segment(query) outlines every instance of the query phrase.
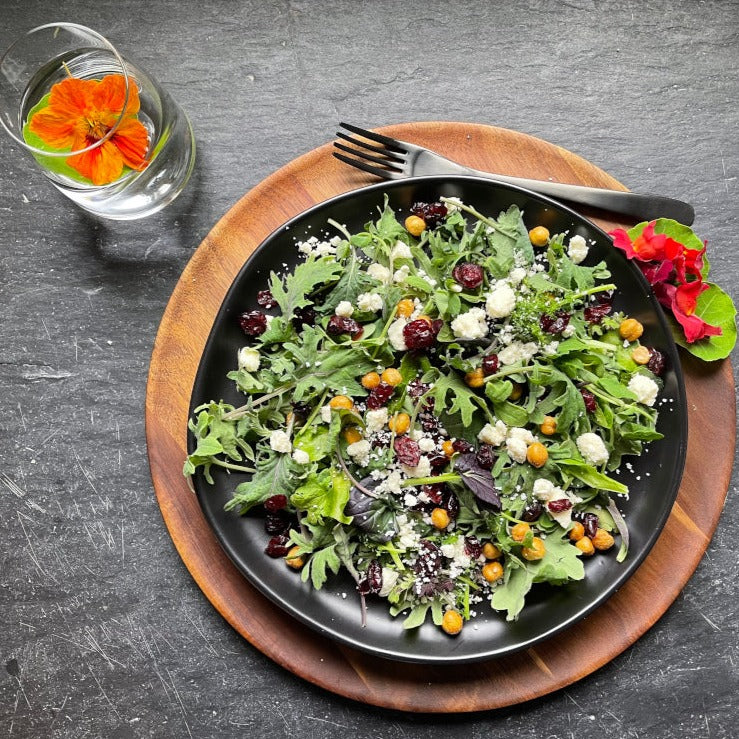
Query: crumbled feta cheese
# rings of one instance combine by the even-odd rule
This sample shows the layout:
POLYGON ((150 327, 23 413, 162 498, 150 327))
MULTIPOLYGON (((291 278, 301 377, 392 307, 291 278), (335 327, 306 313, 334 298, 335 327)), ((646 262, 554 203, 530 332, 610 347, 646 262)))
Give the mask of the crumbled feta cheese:
POLYGON ((554 494, 555 488, 554 484, 551 481, 544 478, 537 478, 534 483, 533 488, 533 493, 536 498, 542 501, 547 501, 554 494))
POLYGON ((377 293, 362 293, 357 298, 357 306, 361 311, 374 313, 383 310, 383 298, 377 293))
POLYGON ((508 431, 508 438, 515 439, 519 439, 523 441, 528 445, 537 440, 533 435, 530 430, 520 427, 511 427, 508 431))
POLYGON ((548 343, 542 347, 543 354, 546 356, 553 356, 557 353, 559 342, 557 341, 553 341, 548 343))
POLYGON ((407 351, 407 346, 403 334, 403 330, 407 322, 405 318, 398 318, 389 327, 387 336, 390 343, 396 351, 407 351))
POLYGON ((285 431, 281 430, 275 430, 271 432, 270 439, 270 447, 275 451, 282 453, 289 453, 293 447, 289 437, 285 431))
POLYGON ((463 286, 457 283, 454 283, 449 287, 450 291, 457 293, 461 293, 463 290, 463 286))
POLYGON ((468 312, 459 315, 452 321, 450 326, 452 331, 456 337, 464 339, 477 339, 485 337, 488 333, 488 326, 485 319, 485 312, 480 308, 471 308, 468 312))
POLYGON ((488 316, 492 318, 503 318, 509 316, 515 307, 516 300, 516 296, 512 288, 507 283, 499 283, 487 297, 485 307, 488 316))
POLYGON ((353 313, 354 309, 352 305, 349 301, 340 301, 335 309, 335 314, 339 316, 346 317, 350 317, 353 313))
POLYGON ((525 462, 527 453, 527 443, 522 439, 514 437, 509 437, 506 441, 506 449, 510 458, 514 461, 521 464, 525 462))
POLYGON ((630 380, 627 387, 636 395, 639 402, 650 407, 654 405, 659 389, 658 385, 650 378, 642 374, 635 374, 630 380))
POLYGON ((453 578, 459 576, 463 571, 469 567, 471 563, 471 559, 465 550, 465 540, 463 536, 457 536, 453 541, 440 545, 442 555, 451 561, 449 567, 449 575, 453 578))
POLYGON ((405 514, 401 514, 396 517, 396 521, 398 528, 398 543, 400 547, 407 549, 413 549, 417 547, 420 540, 420 535, 415 530, 413 520, 409 520, 405 514))
POLYGON ((418 441, 419 448, 423 452, 431 452, 435 450, 436 446, 436 442, 432 438, 427 436, 422 436, 418 441))
POLYGON ((401 283, 405 281, 409 275, 410 269, 408 265, 402 265, 393 275, 393 281, 396 283, 401 283))
POLYGON ((498 419, 494 425, 488 423, 482 428, 478 435, 478 441, 495 446, 499 446, 505 441, 507 433, 507 425, 502 421, 498 419))
MULTIPOLYGON (((539 478, 534 482, 533 489, 533 493, 536 498, 545 503, 558 500, 570 500, 572 503, 579 502, 580 499, 575 496, 571 496, 550 481, 544 478, 539 478)), ((562 511, 553 511, 547 507, 549 515, 561 526, 566 529, 570 525, 572 518, 572 508, 562 511)))
POLYGON ((379 592, 380 597, 387 597, 396 583, 399 577, 399 572, 390 568, 382 567, 382 586, 379 592))
POLYGON ((398 240, 392 250, 389 257, 393 260, 398 259, 412 259, 412 254, 409 246, 402 241, 398 240))
POLYGON ((398 469, 393 469, 387 476, 380 485, 377 486, 377 492, 389 492, 400 496, 402 492, 401 484, 402 480, 402 472, 398 469))
POLYGON ((509 273, 508 280, 512 286, 516 286, 520 284, 524 279, 526 277, 527 273, 526 269, 522 267, 516 267, 509 273))
POLYGON ((429 458, 425 455, 420 457, 418 465, 411 467, 403 465, 403 469, 409 477, 430 477, 432 470, 429 458))
POLYGON ((453 197, 444 197, 443 201, 447 209, 447 214, 453 213, 459 210, 463 203, 459 198, 451 196, 453 197))
POLYGON ((389 283, 391 275, 390 270, 378 263, 371 263, 367 268, 367 274, 371 277, 382 283, 389 283))
POLYGON ((238 351, 237 359, 239 368, 251 372, 255 372, 259 369, 260 363, 260 353, 256 348, 244 347, 238 351))
POLYGON ((327 404, 322 406, 320 412, 322 421, 325 423, 330 424, 331 420, 332 408, 327 404))
POLYGON ((385 406, 379 409, 366 411, 365 422, 366 428, 369 433, 375 433, 384 429, 388 422, 388 410, 385 406))
POLYGON ((594 433, 590 432, 581 435, 576 439, 576 443, 579 450, 585 461, 593 465, 599 465, 605 463, 609 457, 608 451, 601 437, 594 433))
POLYGON ((336 247, 339 243, 332 239, 331 241, 320 241, 316 236, 312 236, 306 240, 298 243, 298 249, 300 253, 310 256, 322 257, 328 255, 332 255, 336 253, 336 247))
POLYGON ((310 458, 309 454, 305 451, 301 449, 295 449, 292 454, 292 457, 295 462, 302 465, 308 464, 310 462, 310 458))
POLYGON ((538 347, 536 343, 532 342, 523 343, 519 341, 514 341, 499 352, 498 357, 501 364, 506 365, 514 364, 519 361, 528 361, 536 354, 538 347))
POLYGON ((408 509, 416 505, 418 501, 417 497, 412 493, 406 492, 403 499, 404 504, 408 509))
POLYGON ((576 331, 574 324, 568 324, 561 333, 562 338, 568 338, 574 335, 576 331))
POLYGON ((584 238, 579 235, 575 235, 570 239, 568 247, 568 256, 575 264, 579 264, 584 261, 588 254, 589 249, 584 238))
POLYGON ((347 446, 347 453, 359 466, 364 467, 368 465, 371 449, 371 443, 365 439, 363 439, 347 446))

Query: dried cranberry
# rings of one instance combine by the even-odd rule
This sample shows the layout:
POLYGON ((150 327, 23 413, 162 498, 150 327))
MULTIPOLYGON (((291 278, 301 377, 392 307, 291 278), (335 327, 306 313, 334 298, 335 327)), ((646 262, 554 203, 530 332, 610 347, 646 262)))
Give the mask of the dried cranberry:
POLYGON ((570 318, 570 314, 561 310, 554 316, 543 314, 540 318, 539 322, 541 327, 545 332, 556 335, 562 333, 569 323, 570 318))
POLYGON ((589 512, 584 514, 582 522, 585 530, 585 535, 592 539, 596 535, 599 525, 599 519, 596 513, 589 512))
POLYGON ((269 534, 277 534, 284 533, 290 526, 290 516, 283 510, 278 510, 273 512, 268 512, 265 518, 264 523, 265 531, 269 534))
POLYGON ((495 354, 491 354, 483 357, 481 364, 483 375, 488 376, 494 374, 498 371, 499 365, 499 357, 495 354))
POLYGON ((435 337, 438 335, 445 322, 441 319, 433 319, 431 323, 431 330, 435 337))
POLYGON ((568 499, 564 498, 563 499, 553 500, 548 502, 547 506, 550 511, 554 513, 557 513, 569 510, 572 506, 572 502, 568 499))
POLYGON ((488 470, 492 469, 495 461, 495 454, 492 446, 488 444, 482 444, 478 450, 475 458, 478 465, 484 469, 488 470))
POLYGON ((414 203, 411 209, 411 213, 423 219, 429 229, 436 228, 443 220, 446 216, 448 211, 446 206, 442 203, 437 201, 430 203, 420 202, 414 203))
POLYGON ((466 554, 475 560, 481 556, 482 552, 482 545, 476 537, 472 536, 473 537, 465 537, 464 542, 464 550, 466 554))
POLYGON ((432 469, 439 469, 445 466, 449 462, 446 456, 442 454, 429 456, 429 461, 432 469))
POLYGON ((522 520, 529 523, 538 520, 543 511, 543 506, 539 501, 535 500, 528 503, 525 507, 522 514, 522 520))
POLYGON ((292 320, 293 325, 296 330, 300 330, 304 325, 313 326, 316 322, 316 310, 311 306, 305 306, 307 307, 297 308, 294 312, 292 320))
POLYGON ((661 375, 664 370, 666 362, 666 357, 664 353, 659 350, 654 348, 650 348, 650 358, 646 366, 650 371, 656 375, 661 375))
POLYGON ((599 324, 605 316, 610 314, 612 311, 612 304, 609 302, 591 304, 584 309, 583 314, 586 321, 590 324, 599 324))
POLYGON ((430 485, 423 485, 420 490, 427 495, 431 503, 437 506, 441 504, 442 500, 442 494, 444 488, 442 484, 434 484, 430 485))
POLYGON ((381 431, 374 434, 371 438, 371 444, 373 448, 386 448, 390 445, 391 433, 388 431, 381 431))
POLYGON ((255 310, 240 314, 238 318, 239 325, 246 335, 253 336, 260 336, 267 330, 267 316, 263 311, 255 310))
POLYGON ((291 547, 290 538, 284 534, 279 534, 270 539, 265 549, 265 553, 269 556, 274 558, 283 557, 286 555, 291 547))
POLYGON ((430 322, 423 319, 416 319, 406 324, 403 328, 403 338, 408 349, 413 350, 424 349, 433 345, 436 339, 436 335, 430 322))
POLYGON ((256 301, 259 306, 269 309, 276 307, 278 304, 274 298, 270 290, 262 290, 257 293, 256 301))
POLYGON ((367 579, 370 585, 370 592, 377 593, 382 589, 382 568, 379 562, 375 559, 373 559, 368 566, 367 575, 367 579))
POLYGON ((393 395, 394 389, 391 385, 382 382, 371 390, 367 400, 367 407, 373 411, 385 406, 393 395))
POLYGON ((472 263, 460 263, 453 268, 452 275, 455 281, 467 289, 474 289, 478 287, 482 284, 484 277, 484 272, 482 266, 472 263))
POLYGON ((414 564, 414 569, 417 574, 422 577, 432 577, 440 571, 442 563, 442 557, 440 549, 436 544, 425 539, 420 541, 418 555, 414 564))
POLYGON ((436 416, 429 412, 421 412, 418 416, 423 431, 432 434, 432 435, 439 430, 440 424, 439 420, 436 416))
POLYGON ((264 506, 267 511, 274 513, 283 509, 287 506, 288 500, 286 495, 282 494, 277 494, 270 497, 264 502, 264 506))
POLYGON ((394 441, 394 449, 399 462, 410 467, 414 467, 419 464, 421 453, 418 443, 407 436, 397 436, 394 441))
POLYGON ((459 501, 456 495, 450 491, 446 491, 443 497, 442 506, 447 512, 452 520, 455 520, 459 514, 460 510, 460 506, 459 501))
POLYGON ((361 336, 363 329, 357 321, 349 317, 343 316, 335 315, 330 318, 326 329, 328 334, 334 336, 342 335, 348 333, 355 339, 361 336))
POLYGON ((455 452, 462 454, 468 453, 473 451, 474 449, 473 445, 464 439, 455 439, 452 443, 452 447, 455 452))
POLYGON ((416 398, 421 396, 428 391, 430 386, 428 384, 424 383, 417 379, 413 379, 408 383, 407 390, 408 395, 412 398, 416 398))
POLYGON ((593 393, 583 388, 580 388, 580 392, 584 402, 587 413, 592 413, 596 411, 597 406, 596 399, 593 393))

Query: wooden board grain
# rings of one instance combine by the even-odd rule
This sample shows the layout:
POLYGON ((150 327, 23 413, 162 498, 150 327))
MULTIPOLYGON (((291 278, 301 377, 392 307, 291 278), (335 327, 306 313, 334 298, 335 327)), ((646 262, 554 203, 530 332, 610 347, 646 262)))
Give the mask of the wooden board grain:
MULTIPOLYGON (((206 597, 239 633, 274 661, 303 678, 330 691, 363 702, 394 709, 421 712, 464 712, 498 708, 529 700, 568 685, 593 672, 634 643, 670 606, 697 566, 716 527, 727 492, 735 449, 735 397, 730 362, 706 365, 684 354, 683 365, 689 409, 689 436, 685 473, 675 506, 658 542, 634 576, 596 612, 565 632, 520 654, 470 665, 438 667, 391 662, 336 644, 307 628, 272 604, 247 582, 223 552, 180 472, 186 453, 186 426, 191 390, 203 348, 224 295, 249 254, 278 226, 317 202, 369 183, 372 178, 337 162, 332 156, 330 143, 287 164, 244 196, 216 225, 197 250, 177 284, 161 322, 150 365, 146 406, 146 431, 151 474, 162 514, 177 550, 206 597)), ((511 131, 477 124, 430 122, 386 126, 381 132, 423 145, 473 167, 507 174, 624 190, 618 181, 586 160, 550 143, 511 131)), ((581 212, 606 229, 628 224, 582 208, 581 212)))

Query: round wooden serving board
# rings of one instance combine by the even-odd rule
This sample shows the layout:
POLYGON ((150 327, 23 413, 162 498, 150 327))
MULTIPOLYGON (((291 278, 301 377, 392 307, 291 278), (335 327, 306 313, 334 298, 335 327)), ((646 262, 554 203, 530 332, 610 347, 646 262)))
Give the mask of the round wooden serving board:
MULTIPOLYGON (((716 527, 729 484, 735 445, 735 403, 732 371, 729 361, 705 365, 684 354, 683 365, 689 409, 689 435, 686 468, 676 504, 658 541, 635 575, 607 602, 574 627, 522 653, 481 663, 439 667, 393 662, 344 647, 316 633, 276 607, 248 583, 223 552, 182 475, 190 396, 203 348, 224 295, 248 256, 275 228, 314 204, 369 183, 375 179, 336 161, 329 143, 287 164, 244 196, 218 223, 197 250, 179 280, 162 319, 151 361, 146 404, 146 432, 152 477, 162 514, 179 554, 207 598, 239 633, 274 661, 306 680, 343 696, 387 708, 420 712, 463 712, 497 708, 529 700, 568 685, 593 672, 630 646, 660 618, 682 589, 697 566, 716 527)), ((619 182, 584 159, 544 141, 512 131, 475 124, 430 122, 387 126, 381 132, 428 147, 469 166, 493 172, 624 190, 619 182)), ((625 224, 582 209, 583 213, 607 230, 625 224)))

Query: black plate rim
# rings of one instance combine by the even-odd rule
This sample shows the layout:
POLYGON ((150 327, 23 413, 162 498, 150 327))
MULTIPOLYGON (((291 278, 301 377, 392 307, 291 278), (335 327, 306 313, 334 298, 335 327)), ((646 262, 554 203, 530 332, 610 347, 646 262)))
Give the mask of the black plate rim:
MULTIPOLYGON (((451 653, 447 656, 411 653, 397 648, 376 648, 344 634, 340 629, 326 626, 297 609, 266 582, 251 576, 233 542, 223 535, 218 521, 204 501, 208 491, 200 472, 193 480, 200 508, 224 552, 249 583, 285 612, 315 631, 339 643, 387 660, 430 665, 460 665, 500 658, 532 647, 570 628, 601 606, 631 578, 653 548, 670 515, 682 481, 687 453, 688 420, 686 412, 682 412, 679 426, 680 437, 673 484, 662 513, 640 551, 633 556, 631 551, 620 575, 596 597, 566 619, 512 646, 484 650, 474 654, 459 656, 451 653)), ((429 175, 378 182, 342 193, 315 204, 292 217, 265 237, 248 257, 233 280, 222 301, 202 353, 194 381, 190 401, 188 419, 192 417, 192 411, 204 400, 197 393, 202 383, 201 363, 216 339, 221 312, 252 262, 276 240, 299 223, 320 211, 365 194, 412 185, 451 183, 481 183, 517 192, 563 212, 608 240, 606 232, 586 217, 561 202, 527 189, 489 178, 466 175, 429 175)), ((677 348, 666 318, 647 280, 635 264, 616 251, 647 295, 654 315, 668 342, 672 369, 675 374, 678 403, 681 410, 687 409, 684 378, 677 348)), ((187 433, 188 454, 194 450, 193 434, 187 433)))

